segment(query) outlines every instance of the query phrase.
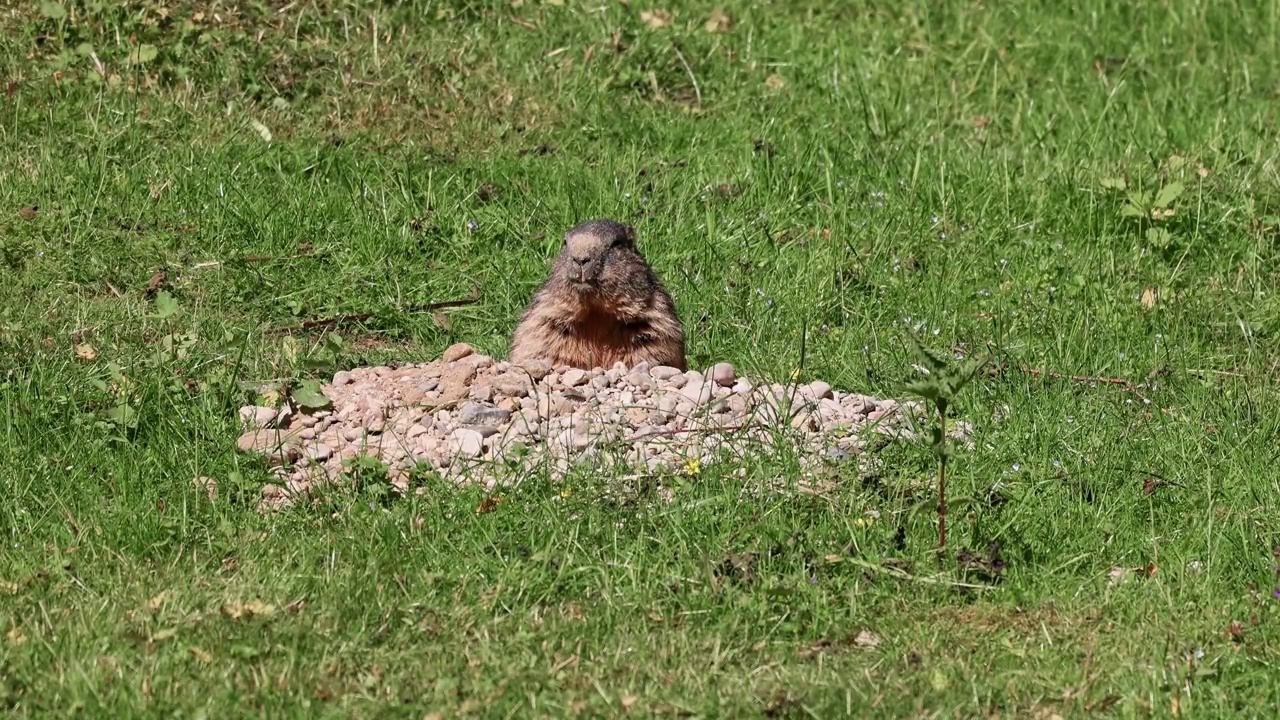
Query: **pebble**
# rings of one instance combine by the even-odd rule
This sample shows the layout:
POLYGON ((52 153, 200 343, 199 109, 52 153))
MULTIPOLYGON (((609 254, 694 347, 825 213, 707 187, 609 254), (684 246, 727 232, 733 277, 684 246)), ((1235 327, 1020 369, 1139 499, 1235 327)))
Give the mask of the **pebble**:
POLYGON ((655 380, 662 381, 666 381, 678 375, 683 375, 683 371, 671 366, 664 366, 660 365, 652 368, 649 374, 655 380))
POLYGON ((725 387, 730 387, 734 385, 737 379, 736 371, 733 365, 729 363, 717 363, 710 368, 707 374, 708 378, 720 386, 725 387))
POLYGON ((504 375, 495 379, 492 385, 495 392, 503 396, 510 397, 526 397, 529 393, 529 384, 527 380, 516 375, 504 375))
POLYGON ((465 457, 470 458, 478 457, 484 450, 483 435, 474 429, 456 429, 450 437, 455 451, 465 457))
POLYGON ((549 362, 542 360, 535 360, 527 362, 523 367, 534 381, 539 381, 545 378, 551 372, 552 367, 549 362))
POLYGON ((260 428, 269 426, 277 417, 279 413, 276 408, 263 406, 244 406, 239 409, 239 416, 242 422, 247 425, 253 427, 260 428))
POLYGON ((474 353, 474 348, 468 344, 462 343, 457 343, 446 348, 441 356, 441 360, 446 363, 453 363, 474 353))
POLYGON ((466 425, 499 425, 507 421, 512 413, 508 410, 475 402, 467 402, 461 408, 457 417, 459 423, 466 425))
MULTIPOLYGON (((878 436, 907 438, 906 416, 924 412, 919 404, 837 391, 819 379, 797 387, 739 376, 732 363, 716 363, 700 370, 681 371, 675 367, 642 363, 630 368, 618 362, 608 369, 554 368, 544 360, 515 365, 477 354, 471 346, 459 342, 434 361, 390 367, 365 367, 337 372, 324 390, 333 408, 309 414, 280 416, 274 408, 252 404, 239 409, 239 416, 250 428, 236 439, 237 451, 265 456, 278 491, 265 489, 262 507, 280 507, 319 484, 342 476, 344 462, 365 455, 379 457, 395 474, 417 465, 432 468, 448 481, 493 487, 548 467, 555 478, 576 466, 625 473, 619 462, 658 473, 681 470, 689 459, 699 459, 703 467, 722 462, 747 462, 753 453, 776 453, 775 443, 794 442, 802 466, 820 472, 823 464, 873 461, 864 449, 878 436), (263 427, 274 422, 280 429, 263 427)), ((951 428, 958 442, 971 442, 972 427, 958 422, 951 428)))
POLYGON ((810 383, 807 387, 807 393, 811 398, 819 400, 832 398, 832 386, 824 381, 819 380, 810 383))

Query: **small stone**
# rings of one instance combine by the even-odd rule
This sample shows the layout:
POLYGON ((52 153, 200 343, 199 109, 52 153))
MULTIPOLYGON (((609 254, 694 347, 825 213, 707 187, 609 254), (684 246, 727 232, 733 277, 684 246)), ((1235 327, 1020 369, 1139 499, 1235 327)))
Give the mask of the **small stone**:
POLYGON ((484 402, 488 402, 492 400, 494 395, 492 386, 486 383, 478 383, 471 386, 469 395, 472 399, 484 402))
POLYGON ((582 450, 589 446, 590 442, 590 438, 585 432, 573 429, 567 429, 557 436, 556 441, 561 447, 576 450, 582 450))
POLYGON ((336 387, 343 386, 349 384, 353 381, 352 373, 348 371, 337 371, 333 377, 332 384, 336 387))
POLYGON ((444 362, 449 363, 455 362, 474 353, 474 348, 468 344, 462 343, 457 343, 446 348, 441 357, 444 362))
POLYGON ((837 463, 842 463, 847 462, 850 458, 850 454, 845 450, 839 447, 832 447, 827 450, 826 455, 829 459, 837 463))
POLYGON ((808 430, 808 432, 813 432, 818 429, 818 424, 812 413, 808 410, 801 410, 791 417, 791 427, 800 430, 808 430))
POLYGON ((498 434, 499 430, 495 427, 484 425, 478 425, 470 428, 481 435, 482 438, 488 438, 498 434))
POLYGON ((693 382, 691 381, 682 388, 679 392, 680 395, 687 398, 697 405, 701 405, 707 402, 711 397, 712 392, 711 388, 701 382, 693 382))
POLYGON ((881 420, 887 413, 881 410, 874 410, 866 414, 867 420, 873 422, 881 420))
POLYGON ((363 437, 364 432, 361 428, 349 427, 342 431, 342 438, 348 442, 357 442, 363 437))
POLYGON ((472 429, 463 428, 456 430, 451 434, 450 439, 455 452, 467 458, 476 458, 484 451, 483 435, 472 429))
POLYGON ((317 433, 314 427, 305 427, 298 432, 297 437, 303 441, 309 441, 315 439, 317 433))
POLYGON ((260 428, 269 426, 272 422, 276 420, 279 414, 278 409, 264 406, 244 406, 239 409, 239 416, 243 423, 250 426, 260 428))
POLYGON ((718 385, 724 387, 730 387, 734 385, 737 378, 736 371, 733 365, 729 363, 717 363, 710 368, 706 376, 718 385))
POLYGON ((236 446, 239 451, 246 453, 255 453, 267 455, 273 454, 278 450, 290 447, 295 439, 295 434, 276 430, 260 429, 244 433, 237 441, 236 446))
POLYGON ((874 398, 861 395, 851 395, 846 397, 846 401, 853 409, 855 413, 865 415, 876 410, 876 402, 874 398))
POLYGON ((808 393, 812 398, 820 400, 823 399, 828 399, 832 397, 832 388, 830 384, 820 380, 817 380, 810 383, 807 387, 808 393))
POLYGON ((415 422, 406 433, 406 438, 413 439, 428 432, 428 428, 415 422))
POLYGON ((307 456, 316 461, 324 461, 331 457, 333 453, 333 448, 324 443, 320 443, 309 448, 307 452, 307 456))
POLYGON ((676 410, 678 403, 675 395, 669 394, 662 396, 659 400, 656 414, 657 418, 654 424, 664 424, 670 421, 676 410))
POLYGON ((445 403, 458 402, 469 395, 471 382, 477 374, 474 366, 463 363, 450 364, 442 374, 440 384, 440 402, 445 403))
POLYGON ((564 373, 561 380, 563 384, 569 387, 576 387, 583 384, 587 381, 587 372, 578 368, 571 368, 564 373))
POLYGON ((497 394, 508 397, 526 397, 529 393, 529 384, 527 379, 514 374, 510 374, 497 377, 492 383, 492 387, 497 394))
POLYGON ((625 378, 625 382, 631 387, 637 389, 646 389, 651 387, 651 378, 646 374, 640 374, 633 372, 625 378))
POLYGON ((570 401, 563 396, 558 394, 552 394, 550 395, 544 395, 538 399, 536 406, 537 411, 543 419, 547 419, 561 416, 568 412, 572 409, 570 401))
POLYGON ((549 361, 538 359, 529 361, 523 364, 524 369, 535 381, 539 381, 545 378, 551 372, 552 367, 549 361))
POLYGON ((683 371, 671 366, 660 365, 652 368, 649 373, 654 380, 662 381, 666 381, 677 375, 682 375, 683 371))
POLYGON ((512 430, 519 435, 533 435, 537 433, 539 426, 539 416, 536 408, 523 408, 515 417, 512 423, 512 430))

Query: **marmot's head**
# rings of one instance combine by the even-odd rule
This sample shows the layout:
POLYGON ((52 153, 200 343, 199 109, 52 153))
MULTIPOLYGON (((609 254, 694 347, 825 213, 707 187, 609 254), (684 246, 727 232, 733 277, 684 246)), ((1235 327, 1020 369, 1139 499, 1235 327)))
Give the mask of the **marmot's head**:
POLYGON ((612 220, 600 219, 582 223, 566 232, 564 245, 556 264, 568 286, 582 294, 608 293, 647 282, 649 273, 648 267, 635 248, 635 233, 633 228, 612 220))

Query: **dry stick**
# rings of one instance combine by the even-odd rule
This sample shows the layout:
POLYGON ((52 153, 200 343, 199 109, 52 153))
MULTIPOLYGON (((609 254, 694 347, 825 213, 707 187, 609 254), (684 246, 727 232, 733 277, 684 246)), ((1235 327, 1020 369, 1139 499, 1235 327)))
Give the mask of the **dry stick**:
POLYGON ((1070 375, 1047 370, 1041 370, 1037 368, 1019 367, 1023 372, 1033 376, 1067 380, 1079 383, 1094 383, 1111 385, 1120 387, 1132 393, 1145 403, 1150 402, 1135 383, 1123 378, 1102 377, 1081 375, 1070 375))

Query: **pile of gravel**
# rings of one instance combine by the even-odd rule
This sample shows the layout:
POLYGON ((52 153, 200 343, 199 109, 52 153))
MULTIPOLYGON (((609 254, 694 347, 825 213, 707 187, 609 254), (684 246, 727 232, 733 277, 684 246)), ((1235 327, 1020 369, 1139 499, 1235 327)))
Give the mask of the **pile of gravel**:
POLYGON ((449 346, 438 361, 397 367, 367 367, 338 372, 322 389, 331 406, 303 414, 259 406, 241 407, 240 416, 249 429, 237 440, 238 451, 265 456, 279 482, 263 487, 263 506, 279 508, 307 495, 317 484, 341 479, 352 461, 365 454, 382 460, 394 489, 407 492, 412 468, 429 469, 456 483, 479 482, 491 487, 545 468, 555 480, 584 461, 599 469, 623 464, 629 473, 698 473, 704 466, 780 450, 779 443, 789 443, 801 464, 861 462, 869 442, 910 435, 906 416, 920 416, 919 404, 837 391, 821 380, 800 384, 759 384, 738 375, 733 366, 722 362, 702 372, 642 364, 587 371, 536 362, 518 366, 475 353, 467 344, 449 346))

